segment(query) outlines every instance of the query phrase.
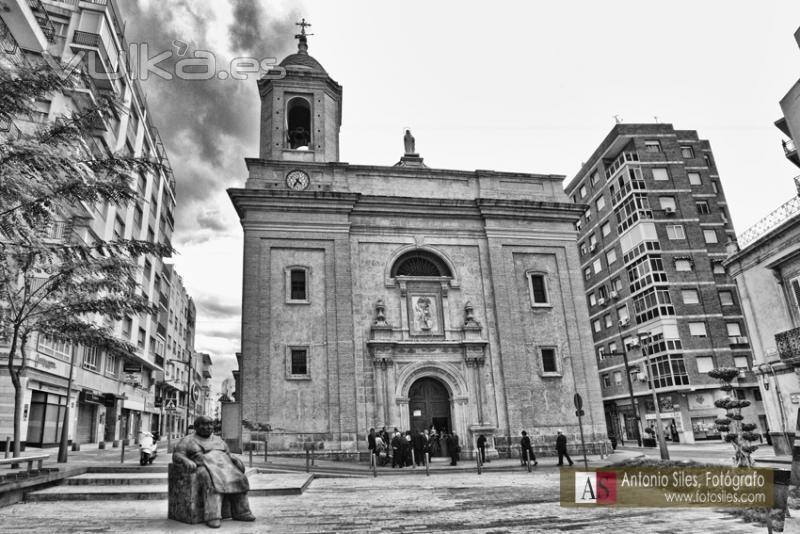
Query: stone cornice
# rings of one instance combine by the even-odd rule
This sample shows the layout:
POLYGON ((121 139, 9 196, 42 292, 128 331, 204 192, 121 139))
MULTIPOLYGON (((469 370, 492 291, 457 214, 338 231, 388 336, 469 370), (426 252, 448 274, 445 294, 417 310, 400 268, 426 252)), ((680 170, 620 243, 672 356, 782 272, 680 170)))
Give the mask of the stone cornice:
POLYGON ((351 213, 360 195, 355 193, 345 193, 322 191, 309 192, 305 191, 300 192, 287 190, 271 189, 231 188, 227 190, 240 218, 244 219, 248 210, 270 211, 277 212, 326 213, 351 213))

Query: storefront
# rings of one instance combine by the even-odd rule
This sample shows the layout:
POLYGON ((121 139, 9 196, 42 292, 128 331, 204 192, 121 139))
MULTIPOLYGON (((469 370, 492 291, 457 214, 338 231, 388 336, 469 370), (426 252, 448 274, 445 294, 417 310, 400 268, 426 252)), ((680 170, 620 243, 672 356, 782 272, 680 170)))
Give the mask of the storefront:
POLYGON ((41 447, 57 445, 60 441, 61 428, 67 403, 66 388, 62 394, 49 391, 37 390, 31 390, 31 400, 27 412, 28 423, 26 445, 41 447))
POLYGON ((103 406, 104 398, 100 393, 87 389, 83 389, 80 394, 78 403, 77 416, 77 426, 74 441, 81 444, 89 443, 93 443, 98 440, 98 427, 100 424, 100 419, 105 419, 105 407, 103 406))

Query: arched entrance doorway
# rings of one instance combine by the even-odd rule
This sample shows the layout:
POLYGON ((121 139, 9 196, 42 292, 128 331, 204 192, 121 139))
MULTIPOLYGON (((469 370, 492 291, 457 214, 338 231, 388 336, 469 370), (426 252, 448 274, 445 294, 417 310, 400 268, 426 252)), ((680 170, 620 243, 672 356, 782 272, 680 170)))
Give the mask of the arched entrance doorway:
POLYGON ((439 380, 428 377, 418 379, 412 384, 409 391, 409 412, 410 429, 415 433, 434 426, 438 432, 445 430, 452 431, 449 394, 447 389, 439 380))

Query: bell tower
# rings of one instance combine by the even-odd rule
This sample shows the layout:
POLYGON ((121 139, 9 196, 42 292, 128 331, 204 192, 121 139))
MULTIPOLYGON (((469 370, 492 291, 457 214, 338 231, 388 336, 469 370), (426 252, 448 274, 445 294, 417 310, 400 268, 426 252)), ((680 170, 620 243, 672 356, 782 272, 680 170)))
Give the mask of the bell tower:
POLYGON ((300 33, 294 36, 298 41, 298 52, 286 57, 280 64, 281 69, 273 69, 268 76, 258 81, 261 103, 260 157, 265 160, 308 162, 339 162, 339 135, 341 123, 342 87, 330 77, 320 63, 308 53, 308 46, 306 29, 310 24, 303 20, 296 25, 301 27, 300 33))

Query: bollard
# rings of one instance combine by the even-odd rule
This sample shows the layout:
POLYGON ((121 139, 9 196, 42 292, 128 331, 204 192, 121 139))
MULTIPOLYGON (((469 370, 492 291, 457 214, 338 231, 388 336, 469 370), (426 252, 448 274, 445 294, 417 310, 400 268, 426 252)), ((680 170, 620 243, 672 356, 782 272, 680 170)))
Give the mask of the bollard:
POLYGON ((128 440, 122 440, 121 447, 120 463, 124 463, 125 448, 126 442, 128 440))
POLYGON ((424 456, 426 472, 426 476, 430 476, 430 472, 429 468, 430 464, 430 453, 425 451, 424 456))
POLYGON ((252 440, 249 444, 248 448, 249 452, 249 467, 253 468, 253 443, 252 440))
POLYGON ((373 452, 371 450, 370 452, 371 464, 371 468, 373 472, 373 478, 377 477, 377 462, 376 455, 371 453, 373 452))
POLYGON ((530 473, 532 470, 531 462, 529 456, 529 452, 526 448, 525 453, 525 462, 527 467, 527 471, 530 473))
POLYGON ((268 463, 268 442, 265 438, 264 443, 264 462, 265 464, 268 463))
POLYGON ((480 455, 480 450, 476 448, 476 456, 477 472, 480 476, 482 473, 482 467, 480 455))
POLYGON ((5 456, 6 460, 9 456, 10 444, 10 436, 7 436, 5 442, 5 456))
POLYGON ((416 468, 416 464, 415 453, 414 449, 411 449, 411 453, 412 467, 414 469, 416 468))
POLYGON ((307 449, 306 452, 306 471, 307 473, 310 472, 311 460, 311 454, 310 450, 307 449))

